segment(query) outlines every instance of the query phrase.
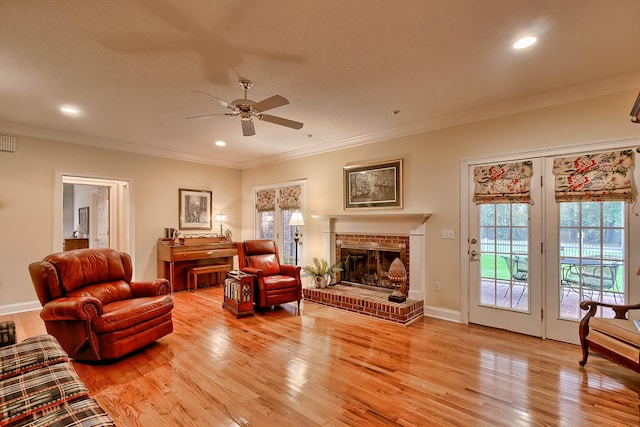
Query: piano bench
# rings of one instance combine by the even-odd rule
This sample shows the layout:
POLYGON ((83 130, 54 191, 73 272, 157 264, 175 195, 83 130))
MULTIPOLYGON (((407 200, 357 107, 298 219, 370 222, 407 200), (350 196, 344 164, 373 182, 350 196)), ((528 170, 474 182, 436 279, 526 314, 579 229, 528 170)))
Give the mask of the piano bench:
POLYGON ((194 292, 197 291, 198 275, 209 274, 216 273, 216 284, 221 284, 226 276, 226 273, 231 270, 232 265, 226 264, 222 264, 218 265, 208 265, 193 267, 189 267, 187 270, 187 293, 191 286, 192 278, 193 280, 194 288, 194 292))

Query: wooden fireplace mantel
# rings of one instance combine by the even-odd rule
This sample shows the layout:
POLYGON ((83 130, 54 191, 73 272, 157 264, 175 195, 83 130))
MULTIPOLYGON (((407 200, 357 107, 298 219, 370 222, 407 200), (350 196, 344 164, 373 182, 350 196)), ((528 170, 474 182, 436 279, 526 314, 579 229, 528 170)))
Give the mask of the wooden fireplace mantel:
POLYGON ((311 214, 311 218, 319 220, 328 220, 332 219, 345 222, 352 221, 386 221, 390 220, 395 221, 401 221, 414 222, 420 225, 426 222, 432 215, 432 213, 369 213, 365 214, 361 213, 356 213, 352 214, 346 213, 341 213, 339 214, 311 214))

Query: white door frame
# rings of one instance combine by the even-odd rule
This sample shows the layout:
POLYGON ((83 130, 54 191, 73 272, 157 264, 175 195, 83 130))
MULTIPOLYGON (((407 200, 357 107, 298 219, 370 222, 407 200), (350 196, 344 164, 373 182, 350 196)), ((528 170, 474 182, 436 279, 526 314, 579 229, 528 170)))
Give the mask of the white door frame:
MULTIPOLYGON (((469 182, 469 167, 476 164, 497 163, 515 161, 525 158, 532 158, 569 155, 578 152, 600 151, 609 149, 614 150, 627 148, 635 150, 640 143, 640 138, 625 139, 599 142, 551 149, 547 149, 468 159, 460 160, 460 179, 459 183, 460 193, 460 245, 459 249, 460 269, 460 322, 469 324, 470 296, 470 261, 467 253, 470 236, 469 217, 471 196, 469 182)), ((635 270, 633 254, 629 252, 630 262, 628 270, 635 270)), ((634 271, 629 271, 628 286, 631 290, 632 276, 634 271)), ((635 176, 639 177, 640 164, 635 165, 635 176)), ((542 278, 547 276, 544 270, 542 278)), ((543 324, 543 338, 545 329, 543 324)))
POLYGON ((104 175, 74 170, 60 170, 56 169, 54 182, 53 203, 53 230, 52 253, 61 252, 63 243, 63 183, 117 187, 117 199, 109 206, 113 208, 111 218, 112 230, 118 230, 117 242, 119 246, 115 249, 131 254, 132 260, 132 267, 135 268, 135 204, 134 179, 130 177, 104 175))

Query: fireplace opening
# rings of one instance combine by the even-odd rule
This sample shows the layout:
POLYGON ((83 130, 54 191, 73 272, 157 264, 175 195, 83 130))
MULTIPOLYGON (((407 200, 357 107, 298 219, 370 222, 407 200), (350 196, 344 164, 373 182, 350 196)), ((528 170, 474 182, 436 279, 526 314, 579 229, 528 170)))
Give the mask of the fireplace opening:
POLYGON ((341 283, 346 284, 364 286, 381 290, 386 289, 393 290, 393 285, 388 279, 388 272, 392 262, 398 257, 406 265, 406 256, 407 248, 405 243, 393 243, 336 241, 340 258, 343 261, 341 277, 341 283))

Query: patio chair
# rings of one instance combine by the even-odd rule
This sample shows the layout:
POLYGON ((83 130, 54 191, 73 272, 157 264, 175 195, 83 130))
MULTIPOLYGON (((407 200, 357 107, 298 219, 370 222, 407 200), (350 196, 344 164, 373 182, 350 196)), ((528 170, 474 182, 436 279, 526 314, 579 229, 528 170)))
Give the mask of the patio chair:
POLYGON ((502 255, 501 257, 504 259, 508 266, 511 279, 509 287, 505 293, 505 298, 511 289, 513 293, 513 287, 515 281, 522 285, 521 292, 516 303, 518 305, 528 286, 528 257, 516 255, 502 255))

